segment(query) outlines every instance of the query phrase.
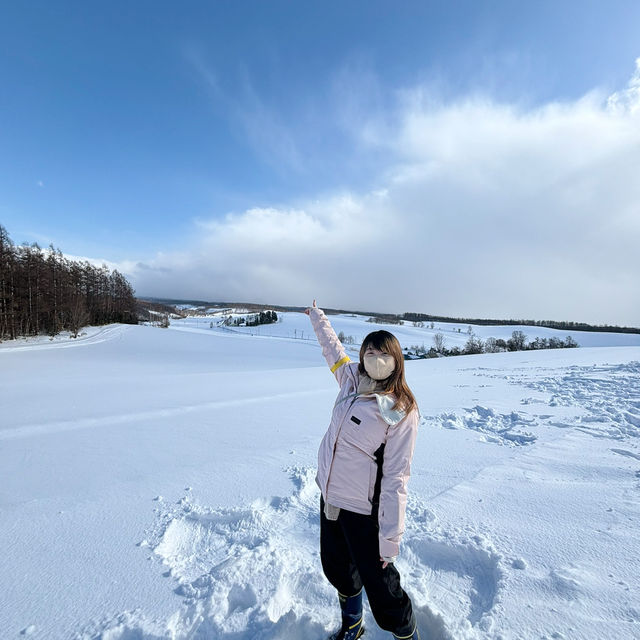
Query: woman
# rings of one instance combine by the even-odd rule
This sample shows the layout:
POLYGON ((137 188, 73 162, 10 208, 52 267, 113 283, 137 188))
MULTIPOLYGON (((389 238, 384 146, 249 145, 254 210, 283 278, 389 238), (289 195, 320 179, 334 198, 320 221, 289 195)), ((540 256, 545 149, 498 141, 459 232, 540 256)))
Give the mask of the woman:
POLYGON ((316 481, 321 489, 321 560, 325 576, 337 590, 342 613, 342 626, 329 640, 355 640, 363 634, 362 591, 364 586, 375 620, 381 628, 392 632, 394 638, 418 640, 419 636, 411 601, 400 585, 400 576, 394 565, 403 532, 408 480, 417 431, 419 415, 415 399, 405 381, 403 355, 397 339, 388 331, 376 331, 367 335, 360 348, 360 363, 352 363, 326 317, 313 300, 313 306, 305 311, 309 316, 326 360, 340 387, 329 427, 320 445, 316 481))

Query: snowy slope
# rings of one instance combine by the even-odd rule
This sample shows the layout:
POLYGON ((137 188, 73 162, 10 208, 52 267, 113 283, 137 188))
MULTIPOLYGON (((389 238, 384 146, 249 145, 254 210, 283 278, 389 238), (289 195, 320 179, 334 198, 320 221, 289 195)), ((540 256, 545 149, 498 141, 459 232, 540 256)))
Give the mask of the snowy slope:
MULTIPOLYGON (((322 576, 318 554, 318 492, 313 481, 316 450, 327 423, 337 386, 312 340, 307 316, 287 313, 282 323, 260 327, 261 335, 212 329, 205 319, 173 321, 170 329, 114 325, 89 331, 79 340, 8 342, 0 345, 0 588, 0 638, 208 639, 303 638, 319 640, 339 622, 335 594, 322 576)), ((640 636, 640 541, 640 347, 635 336, 592 333, 590 343, 573 333, 578 343, 603 345, 579 349, 495 354, 407 362, 407 373, 424 415, 412 471, 406 535, 398 565, 427 638, 471 639, 632 639, 640 636)), ((377 327, 357 317, 332 317, 336 329, 360 338, 377 327)), ((430 343, 429 329, 392 327, 404 345, 430 343)), ((386 638, 367 612, 368 638, 386 638)), ((508 337, 516 327, 489 327, 487 335, 508 337)))
MULTIPOLYGON (((468 331, 470 326, 475 335, 483 339, 490 337, 509 339, 514 331, 522 331, 530 342, 537 337, 544 338, 556 337, 563 340, 570 335, 581 346, 640 346, 640 334, 556 330, 544 327, 536 327, 523 325, 491 326, 436 322, 432 330, 427 322, 424 327, 415 327, 409 322, 402 325, 379 324, 367 322, 368 316, 345 314, 330 315, 330 319, 337 332, 343 331, 346 336, 352 336, 358 345, 370 331, 385 329, 394 333, 404 347, 424 345, 428 350, 433 344, 433 338, 438 333, 442 333, 447 349, 456 346, 463 347, 469 336, 468 331)), ((280 313, 281 322, 253 327, 234 327, 227 329, 228 332, 265 337, 286 337, 301 340, 316 340, 305 314, 298 313, 280 313)), ((171 321, 173 329, 195 328, 201 330, 207 330, 213 321, 214 327, 220 320, 220 314, 209 317, 190 317, 171 321)))

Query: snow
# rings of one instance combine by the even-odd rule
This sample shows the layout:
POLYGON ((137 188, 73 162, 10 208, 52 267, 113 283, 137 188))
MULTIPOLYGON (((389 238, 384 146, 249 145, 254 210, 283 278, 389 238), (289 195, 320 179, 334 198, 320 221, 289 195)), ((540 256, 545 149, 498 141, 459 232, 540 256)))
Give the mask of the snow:
MULTIPOLYGON (((170 329, 117 325, 85 329, 81 335, 0 343, 0 629, 2 638, 145 639, 323 639, 339 622, 337 599, 321 572, 318 551, 318 491, 314 482, 316 452, 337 390, 303 313, 282 313, 282 322, 253 328, 211 329, 208 317, 173 320, 170 329)), ((630 639, 640 637, 640 541, 640 340, 633 334, 581 333, 522 327, 528 337, 572 334, 582 348, 475 355, 406 362, 408 380, 419 401, 422 419, 412 470, 406 532, 397 566, 416 607, 423 637, 456 640, 559 639, 630 639)), ((334 327, 359 341, 371 330, 388 327, 406 345, 429 343, 439 328, 374 325, 362 316, 331 316, 334 327)), ((477 336, 509 337, 517 327, 474 327, 477 336)), ((367 637, 374 640, 391 637, 377 628, 367 607, 367 637)), ((467 326, 444 334, 465 343, 467 326)))
MULTIPOLYGON (((640 346, 640 334, 562 330, 526 325, 492 326, 436 322, 431 330, 430 323, 426 322, 424 327, 414 327, 412 322, 406 322, 402 325, 381 324, 366 321, 371 317, 354 314, 337 314, 329 316, 336 331, 354 337, 354 344, 359 345, 368 333, 380 329, 385 329, 394 333, 404 347, 424 345, 428 350, 433 344, 433 338, 438 333, 443 334, 445 346, 449 348, 456 346, 463 347, 469 338, 469 326, 475 335, 484 340, 489 337, 509 339, 514 331, 521 331, 525 334, 527 341, 533 341, 536 337, 545 338, 555 337, 563 340, 570 335, 581 347, 610 346, 640 346)), ((276 312, 287 321, 251 327, 229 327, 229 331, 248 335, 264 337, 286 337, 294 339, 315 341, 315 337, 306 317, 303 313, 286 313, 276 312)), ((214 326, 221 321, 220 314, 213 314, 209 316, 196 316, 172 321, 173 328, 195 328, 205 330, 213 322, 214 326)), ((225 310, 224 316, 240 317, 247 314, 246 310, 225 310)))

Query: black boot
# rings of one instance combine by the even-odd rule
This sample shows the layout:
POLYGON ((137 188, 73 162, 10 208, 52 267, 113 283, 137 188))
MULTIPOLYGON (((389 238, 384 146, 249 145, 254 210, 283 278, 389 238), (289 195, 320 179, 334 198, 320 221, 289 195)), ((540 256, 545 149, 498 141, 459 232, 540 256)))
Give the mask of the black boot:
POLYGON ((341 629, 330 636, 328 640, 355 640, 361 637, 364 632, 363 619, 362 588, 359 593, 350 597, 345 596, 339 593, 339 598, 342 614, 342 625, 341 629))

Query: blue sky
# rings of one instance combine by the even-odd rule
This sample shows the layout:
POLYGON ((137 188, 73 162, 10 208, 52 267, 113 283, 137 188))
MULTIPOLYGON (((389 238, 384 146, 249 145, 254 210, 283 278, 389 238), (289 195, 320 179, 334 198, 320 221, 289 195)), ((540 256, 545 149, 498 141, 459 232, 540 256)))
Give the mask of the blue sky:
MULTIPOLYGON (((588 303, 606 278, 632 283, 636 274, 613 236, 590 270, 589 280, 580 280, 593 235, 568 251, 544 237, 539 242, 550 254, 532 252, 517 273, 520 283, 535 278, 532 267, 538 255, 552 274, 569 271, 580 293, 573 304, 537 293, 517 301, 504 300, 505 270, 514 270, 513 255, 474 254, 474 237, 489 247, 497 235, 506 245, 536 227, 537 210, 515 213, 522 189, 499 197, 506 213, 492 219, 496 188, 511 189, 504 168, 514 156, 520 174, 549 163, 540 156, 534 123, 540 124, 551 158, 555 139, 563 149, 573 148, 573 123, 584 122, 582 139, 591 137, 593 116, 598 132, 585 148, 599 147, 590 170, 598 173, 594 184, 587 173, 580 179, 610 204, 613 193, 628 189, 628 197, 615 204, 620 217, 619 237, 637 237, 629 211, 637 194, 618 171, 613 182, 599 185, 603 170, 597 159, 614 153, 634 167, 638 157, 612 132, 639 124, 631 100, 637 59, 640 54, 640 3, 633 1, 593 2, 102 2, 25 2, 0 4, 0 220, 15 242, 53 243, 65 253, 109 261, 127 272, 140 294, 305 304, 309 296, 323 293, 326 305, 473 315, 506 315, 640 324, 640 305, 634 288, 617 290, 605 312, 595 314, 588 303), (344 291, 335 290, 336 274, 322 263, 328 246, 378 255, 382 247, 415 235, 429 241, 458 237, 456 278, 421 288, 425 273, 444 272, 447 256, 439 253, 428 263, 410 259, 398 270, 408 276, 404 296, 381 297, 376 287, 360 292, 361 272, 345 257, 337 260, 342 271, 357 272, 344 291), (479 145, 494 139, 487 123, 506 136, 504 143, 486 151, 495 168, 481 177, 483 193, 445 179, 462 169, 457 160, 434 184, 429 171, 462 157, 478 157, 464 146, 478 133, 479 145), (484 296, 468 295, 480 285, 463 274, 475 271, 481 260, 484 296), (613 124, 609 100, 612 95, 628 105, 613 124), (445 184, 459 193, 471 189, 466 200, 452 202, 445 184), (477 126, 458 139, 464 125, 480 116, 477 126), (258 247, 246 241, 257 233, 264 239, 258 247), (305 251, 288 250, 300 237, 305 251), (490 238, 482 236, 488 225, 497 225, 490 238), (408 177, 424 170, 416 187, 408 177), (602 276, 601 264, 617 264, 602 276), (390 230, 381 236, 367 225, 390 230), (414 282, 408 272, 424 274, 414 282)), ((575 154, 560 165, 559 172, 587 153, 577 142, 575 154)), ((567 196, 566 187, 541 205, 548 209, 567 196)), ((587 221, 571 222, 594 230, 600 208, 587 221)), ((527 198, 540 199, 533 185, 526 188, 527 198)), ((389 284, 375 266, 381 288, 389 284)))

